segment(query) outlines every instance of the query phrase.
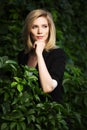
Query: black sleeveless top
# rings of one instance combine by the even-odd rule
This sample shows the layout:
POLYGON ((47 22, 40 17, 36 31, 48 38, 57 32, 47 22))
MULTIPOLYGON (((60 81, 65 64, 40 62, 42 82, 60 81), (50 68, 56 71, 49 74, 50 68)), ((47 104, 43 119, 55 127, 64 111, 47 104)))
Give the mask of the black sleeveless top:
MULTIPOLYGON (((52 78, 56 80, 58 84, 56 88, 50 93, 49 94, 51 95, 52 99, 52 101, 61 102, 62 100, 62 96, 63 88, 62 84, 64 72, 65 69, 66 57, 64 50, 60 48, 55 48, 57 49, 53 49, 49 51, 43 51, 43 55, 45 62, 45 63, 50 74, 52 78)), ((21 51, 18 56, 18 63, 21 65, 26 65, 28 60, 28 54, 29 56, 28 52, 26 55, 24 52, 25 51, 21 51)))

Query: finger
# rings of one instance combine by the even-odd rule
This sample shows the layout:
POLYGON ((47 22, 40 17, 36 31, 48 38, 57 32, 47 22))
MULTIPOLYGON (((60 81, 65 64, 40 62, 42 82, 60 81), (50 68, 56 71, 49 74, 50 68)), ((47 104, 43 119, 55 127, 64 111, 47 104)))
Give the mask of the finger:
POLYGON ((37 47, 37 43, 35 42, 33 46, 33 48, 36 48, 37 47))
POLYGON ((35 50, 37 46, 37 45, 36 43, 35 46, 35 50))

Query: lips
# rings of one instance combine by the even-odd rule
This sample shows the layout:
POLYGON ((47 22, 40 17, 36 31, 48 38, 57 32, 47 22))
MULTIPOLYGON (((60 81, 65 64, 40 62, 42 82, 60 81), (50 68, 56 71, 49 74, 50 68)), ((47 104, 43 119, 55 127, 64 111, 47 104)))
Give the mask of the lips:
POLYGON ((42 36, 37 36, 37 39, 42 39, 44 37, 42 36))

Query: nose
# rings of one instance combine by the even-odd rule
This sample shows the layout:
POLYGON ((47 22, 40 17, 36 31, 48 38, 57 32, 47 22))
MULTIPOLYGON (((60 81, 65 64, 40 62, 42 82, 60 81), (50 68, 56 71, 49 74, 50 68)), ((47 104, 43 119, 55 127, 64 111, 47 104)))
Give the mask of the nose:
POLYGON ((40 26, 38 29, 38 33, 41 34, 42 32, 42 30, 40 26))

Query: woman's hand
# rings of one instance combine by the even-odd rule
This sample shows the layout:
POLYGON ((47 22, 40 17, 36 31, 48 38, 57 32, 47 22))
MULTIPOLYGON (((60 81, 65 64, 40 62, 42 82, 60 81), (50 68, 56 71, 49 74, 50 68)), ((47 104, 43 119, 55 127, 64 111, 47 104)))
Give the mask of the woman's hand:
POLYGON ((37 56, 41 55, 45 47, 45 42, 43 41, 37 40, 39 41, 35 41, 34 46, 32 46, 36 49, 35 50, 37 56))

